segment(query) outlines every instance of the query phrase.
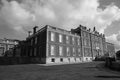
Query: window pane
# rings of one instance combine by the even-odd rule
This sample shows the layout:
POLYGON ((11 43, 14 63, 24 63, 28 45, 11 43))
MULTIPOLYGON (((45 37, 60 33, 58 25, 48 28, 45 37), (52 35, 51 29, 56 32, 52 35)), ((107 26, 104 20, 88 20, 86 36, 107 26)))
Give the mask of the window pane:
POLYGON ((75 56, 75 48, 73 48, 73 56, 75 56))
POLYGON ((78 45, 80 45, 80 39, 78 37, 77 42, 78 40, 78 45))
POLYGON ((32 47, 30 51, 30 56, 32 56, 32 47))
POLYGON ((75 44, 75 40, 73 36, 72 39, 72 43, 75 44))
POLYGON ((84 39, 84 44, 86 47, 86 39, 84 39))
POLYGON ((66 36, 66 43, 69 44, 69 38, 70 37, 66 36))
POLYGON ((59 55, 62 56, 63 54, 63 47, 61 46, 59 46, 59 55))
POLYGON ((59 34, 59 42, 62 42, 62 36, 63 35, 59 34))
POLYGON ((81 56, 81 52, 79 51, 81 51, 79 47, 78 52, 79 56, 81 56))
POLYGON ((37 54, 37 50, 38 49, 34 48, 34 56, 38 55, 37 54))
POLYGON ((55 54, 55 46, 53 45, 51 45, 51 50, 50 54, 53 55, 55 54))
POLYGON ((33 39, 31 39, 31 45, 33 45, 33 39))
POLYGON ((53 32, 51 32, 51 41, 55 41, 55 33, 53 32))
POLYGON ((35 39, 35 44, 37 44, 37 36, 35 39))
POLYGON ((70 56, 69 47, 67 47, 67 56, 70 56))

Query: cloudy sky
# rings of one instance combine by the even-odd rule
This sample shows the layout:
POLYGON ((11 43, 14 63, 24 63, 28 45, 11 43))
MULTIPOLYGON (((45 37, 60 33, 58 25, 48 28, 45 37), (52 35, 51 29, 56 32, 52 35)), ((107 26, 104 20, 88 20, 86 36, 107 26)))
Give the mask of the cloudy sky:
POLYGON ((95 26, 100 33, 104 33, 106 36, 107 41, 111 42, 115 44, 116 49, 120 49, 120 4, 120 0, 0 0, 0 38, 4 38, 4 37, 8 38, 17 39, 25 39, 27 36, 27 31, 32 30, 33 26, 37 25, 41 27, 38 28, 40 28, 46 25, 46 24, 65 29, 69 30, 69 29, 78 27, 81 24, 90 28, 92 28, 95 26))

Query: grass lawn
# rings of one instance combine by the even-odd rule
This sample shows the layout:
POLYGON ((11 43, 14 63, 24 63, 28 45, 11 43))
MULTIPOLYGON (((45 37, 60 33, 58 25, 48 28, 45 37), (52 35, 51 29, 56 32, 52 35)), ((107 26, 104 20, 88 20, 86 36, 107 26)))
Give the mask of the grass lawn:
MULTIPOLYGON (((99 76, 99 75, 104 73, 105 75, 106 73, 103 72, 96 68, 96 63, 92 62, 93 63, 87 63, 71 64, 64 65, 48 66, 42 66, 38 64, 34 64, 20 65, 1 65, 0 68, 0 80, 92 80, 97 78, 94 76, 99 76)), ((98 78, 97 80, 99 80, 98 78)))

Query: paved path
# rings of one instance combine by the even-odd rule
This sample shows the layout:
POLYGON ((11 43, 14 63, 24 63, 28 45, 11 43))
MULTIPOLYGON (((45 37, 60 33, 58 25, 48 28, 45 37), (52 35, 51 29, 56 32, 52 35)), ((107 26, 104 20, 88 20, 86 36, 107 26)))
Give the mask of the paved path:
POLYGON ((88 63, 73 64, 63 65, 45 66, 41 65, 43 66, 37 64, 23 65, 12 65, 0 66, 0 80, 120 80, 120 72, 110 71, 112 70, 106 69, 104 68, 103 65, 105 63, 101 62, 92 62, 88 63))

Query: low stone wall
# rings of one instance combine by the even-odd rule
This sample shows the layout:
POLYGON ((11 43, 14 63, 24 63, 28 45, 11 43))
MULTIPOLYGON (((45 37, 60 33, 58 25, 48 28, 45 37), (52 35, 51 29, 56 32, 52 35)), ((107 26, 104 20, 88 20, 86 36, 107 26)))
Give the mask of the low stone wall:
POLYGON ((76 58, 74 57, 52 57, 46 58, 32 57, 0 57, 0 65, 6 65, 21 64, 43 64, 58 63, 58 64, 65 63, 69 63, 67 64, 72 63, 78 63, 81 62, 79 63, 84 62, 88 62, 92 61, 91 57, 85 57, 84 59, 81 57, 76 58))
POLYGON ((40 58, 38 57, 0 57, 0 65, 7 65, 20 64, 29 64, 40 63, 45 63, 43 62, 42 62, 40 58))

